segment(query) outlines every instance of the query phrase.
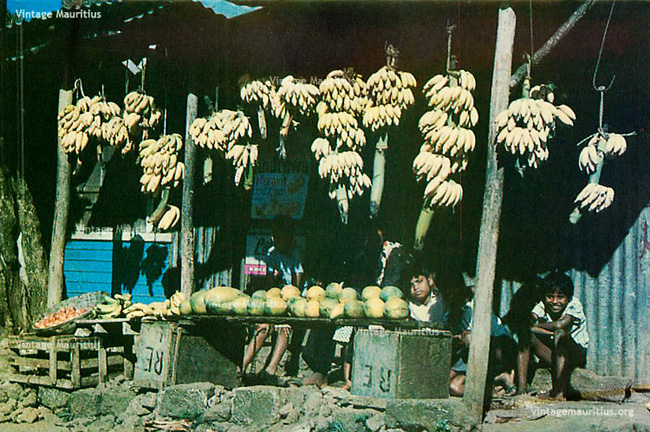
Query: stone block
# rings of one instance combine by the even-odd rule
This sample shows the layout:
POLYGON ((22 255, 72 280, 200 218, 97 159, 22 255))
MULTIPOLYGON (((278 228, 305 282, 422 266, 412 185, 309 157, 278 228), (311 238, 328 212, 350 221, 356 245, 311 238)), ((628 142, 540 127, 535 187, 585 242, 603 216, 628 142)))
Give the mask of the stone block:
POLYGON ((213 383, 194 383, 192 384, 185 384, 168 387, 161 392, 158 404, 155 410, 156 417, 166 417, 174 419, 190 419, 194 420, 203 414, 207 408, 207 401, 212 397, 215 387, 213 383))
POLYGON ((386 420, 388 428, 416 429, 424 429, 432 431, 436 431, 438 423, 447 420, 450 424, 459 428, 472 424, 471 416, 460 398, 450 398, 448 399, 416 400, 393 400, 388 402, 386 410, 386 420))
POLYGON ((41 386, 38 390, 38 397, 41 405, 45 406, 53 410, 57 410, 66 406, 70 397, 70 393, 54 388, 41 386))
POLYGON ((283 389, 277 387, 263 386, 253 386, 255 387, 236 388, 234 392, 232 411, 232 418, 234 423, 242 425, 250 425, 259 426, 276 423, 280 420, 280 409, 285 403, 286 398, 283 389))
POLYGON ((74 417, 91 417, 98 416, 101 411, 101 398, 99 392, 95 389, 83 389, 71 393, 67 403, 70 411, 74 417))

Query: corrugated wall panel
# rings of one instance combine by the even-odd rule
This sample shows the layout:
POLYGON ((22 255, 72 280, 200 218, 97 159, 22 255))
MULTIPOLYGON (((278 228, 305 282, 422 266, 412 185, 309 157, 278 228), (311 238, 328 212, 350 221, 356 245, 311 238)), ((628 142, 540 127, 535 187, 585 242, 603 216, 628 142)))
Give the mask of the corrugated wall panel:
MULTIPOLYGON (((575 287, 575 294, 584 305, 587 318, 590 343, 588 354, 588 367, 598 373, 606 375, 621 375, 633 377, 637 383, 645 384, 650 383, 650 215, 650 209, 645 208, 598 275, 593 277, 583 270, 573 270, 572 275, 575 287)), ((507 312, 512 295, 519 287, 518 283, 503 280, 501 287, 499 310, 501 317, 507 312)), ((608 232, 602 235, 613 235, 608 232)))
MULTIPOLYGON (((215 248, 218 228, 212 227, 197 227, 194 229, 195 249, 195 255, 197 259, 196 265, 202 264, 207 262, 214 246, 215 248)), ((196 281, 198 289, 209 289, 218 286, 232 286, 232 269, 210 274, 205 280, 200 281, 196 281)), ((180 246, 180 236, 176 233, 170 245, 170 263, 173 263, 180 268, 180 258, 179 254, 180 246)))

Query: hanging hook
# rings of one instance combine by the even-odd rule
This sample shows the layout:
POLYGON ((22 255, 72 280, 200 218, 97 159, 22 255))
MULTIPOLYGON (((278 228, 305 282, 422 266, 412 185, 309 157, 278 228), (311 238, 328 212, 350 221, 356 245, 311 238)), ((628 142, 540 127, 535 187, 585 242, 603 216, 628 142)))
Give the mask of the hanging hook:
POLYGON ((601 85, 597 85, 596 82, 604 46, 607 34, 608 28, 610 24, 616 0, 612 0, 612 4, 603 34, 599 53, 595 68, 593 77, 592 81, 592 85, 595 91, 603 93, 607 91, 611 88, 613 84, 615 79, 615 75, 614 74, 608 86, 601 85))

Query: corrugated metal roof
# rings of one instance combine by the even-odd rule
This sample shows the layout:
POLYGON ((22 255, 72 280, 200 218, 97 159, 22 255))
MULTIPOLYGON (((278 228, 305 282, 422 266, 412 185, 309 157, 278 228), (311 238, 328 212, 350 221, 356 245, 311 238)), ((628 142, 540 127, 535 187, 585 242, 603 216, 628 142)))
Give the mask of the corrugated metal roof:
MULTIPOLYGON (((571 273, 575 288, 575 295, 584 305, 590 339, 588 354, 588 368, 600 374, 626 376, 632 377, 639 384, 650 384, 650 209, 645 208, 598 275, 590 275, 587 271, 574 269, 571 273)), ((499 311, 501 317, 507 312, 512 296, 521 286, 517 282, 502 281, 499 311)))

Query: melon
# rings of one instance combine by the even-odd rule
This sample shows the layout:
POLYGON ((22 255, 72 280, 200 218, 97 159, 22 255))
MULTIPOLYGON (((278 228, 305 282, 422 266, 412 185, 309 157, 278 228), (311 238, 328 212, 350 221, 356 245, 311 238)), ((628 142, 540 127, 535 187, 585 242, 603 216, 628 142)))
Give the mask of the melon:
POLYGON ((243 316, 247 315, 248 305, 250 297, 246 295, 242 295, 230 303, 230 312, 238 315, 243 316))
POLYGON ((358 294, 356 290, 352 288, 344 288, 339 296, 339 301, 343 303, 346 303, 350 301, 357 300, 358 300, 358 294))
POLYGON ((346 317, 351 318, 361 318, 365 317, 364 304, 361 300, 352 300, 346 303, 345 302, 344 312, 346 317))
POLYGON ((345 304, 343 303, 339 303, 333 307, 329 312, 329 315, 328 315, 330 319, 335 319, 341 317, 345 316, 344 315, 345 304))
POLYGON ((406 319, 409 315, 409 310, 407 302, 400 298, 396 296, 388 298, 384 305, 384 317, 392 319, 406 319))
POLYGON ((385 286, 381 291, 380 297, 385 303, 390 297, 394 297, 403 298, 404 294, 403 293, 398 287, 392 286, 385 286))
POLYGON ((287 311, 287 303, 280 297, 270 297, 266 299, 266 307, 265 312, 267 315, 278 316, 285 315, 287 311))
POLYGON ((317 318, 320 316, 319 305, 319 301, 315 300, 308 300, 305 305, 305 307, 304 311, 305 317, 313 318, 317 318))
POLYGON ((305 294, 305 298, 309 300, 314 300, 319 302, 325 298, 325 291, 322 287, 318 286, 313 286, 309 288, 305 294))
POLYGON ((266 295, 267 298, 272 297, 281 297, 281 289, 276 287, 269 289, 266 295))
POLYGON ((327 297, 321 301, 319 307, 320 316, 326 317, 330 315, 330 310, 334 307, 339 304, 338 300, 331 298, 327 298, 327 297))
POLYGON ((227 314, 230 310, 230 302, 240 296, 242 292, 236 289, 228 287, 216 287, 206 292, 204 296, 205 307, 207 312, 213 314, 227 314))
POLYGON ((363 289, 362 293, 362 297, 364 301, 366 301, 375 298, 379 298, 382 290, 379 286, 368 286, 363 289))
POLYGON ((292 298, 299 297, 300 297, 300 291, 296 286, 290 285, 285 285, 281 290, 281 297, 286 301, 287 301, 292 298))
POLYGON ((364 305, 364 309, 366 317, 371 318, 383 318, 384 314, 385 306, 384 302, 379 298, 372 298, 366 301, 364 305))
POLYGON ((197 314, 205 314, 207 313, 205 301, 205 297, 207 293, 206 289, 196 292, 191 295, 189 300, 192 312, 192 313, 197 314))
POLYGON ((179 305, 178 308, 181 315, 188 315, 192 314, 192 309, 189 298, 185 298, 179 305))
POLYGON ((264 299, 252 297, 248 303, 247 311, 248 315, 257 316, 263 315, 265 311, 266 306, 266 302, 264 299))
POLYGON ((326 288, 326 296, 330 298, 337 299, 339 298, 339 296, 343 290, 343 286, 339 283, 335 282, 331 282, 333 283, 328 284, 326 288))
POLYGON ((251 296, 251 298, 264 299, 266 299, 267 295, 267 292, 264 290, 256 290, 251 296))
POLYGON ((289 314, 296 317, 305 317, 305 307, 307 303, 306 299, 300 297, 296 297, 291 299, 288 304, 289 314))

